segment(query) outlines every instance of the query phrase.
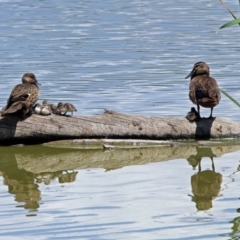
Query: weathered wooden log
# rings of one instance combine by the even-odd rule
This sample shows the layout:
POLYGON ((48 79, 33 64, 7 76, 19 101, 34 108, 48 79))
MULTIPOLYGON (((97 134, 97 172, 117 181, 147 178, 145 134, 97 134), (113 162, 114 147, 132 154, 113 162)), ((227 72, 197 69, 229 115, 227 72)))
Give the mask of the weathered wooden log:
POLYGON ((178 118, 143 116, 128 115, 106 110, 104 114, 92 116, 61 116, 55 115, 43 116, 34 114, 23 120, 19 116, 10 115, 0 119, 0 144, 5 145, 21 143, 26 144, 42 143, 44 142, 65 139, 98 138, 133 139, 147 139, 158 140, 181 139, 199 139, 222 138, 229 138, 240 137, 240 123, 218 118, 208 119, 204 119, 191 123, 185 118, 178 118))

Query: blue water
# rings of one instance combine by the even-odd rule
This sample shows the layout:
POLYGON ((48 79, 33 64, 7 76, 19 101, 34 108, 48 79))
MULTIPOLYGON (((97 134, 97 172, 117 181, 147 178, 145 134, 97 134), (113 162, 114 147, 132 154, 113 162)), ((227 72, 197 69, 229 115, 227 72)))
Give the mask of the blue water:
POLYGON ((0 165, 0 195, 1 205, 0 217, 2 221, 0 227, 0 239, 112 239, 232 239, 236 239, 240 236, 239 197, 239 162, 240 146, 217 147, 212 148, 202 147, 183 147, 177 148, 171 147, 108 151, 96 150, 92 151, 88 150, 83 151, 56 149, 44 147, 1 148, 0 165), (201 158, 200 169, 198 165, 201 158), (213 156, 213 166, 211 160, 213 156))
MULTIPOLYGON (((35 73, 38 79, 42 83, 40 100, 48 99, 54 103, 61 101, 69 101, 75 104, 78 110, 78 114, 98 114, 103 112, 103 107, 126 113, 153 115, 185 116, 192 104, 188 98, 188 89, 189 79, 185 80, 185 76, 189 73, 194 63, 198 61, 205 61, 210 65, 212 76, 216 78, 220 86, 238 99, 238 76, 240 72, 238 51, 239 47, 236 41, 240 28, 234 27, 216 32, 220 26, 231 19, 230 15, 218 1, 203 0, 199 1, 127 1, 123 0, 119 1, 57 1, 37 1, 33 3, 29 1, 0 1, 2 11, 0 24, 1 56, 0 60, 2 81, 0 88, 0 104, 4 105, 13 86, 20 82, 21 77, 27 70, 35 73)), ((220 105, 213 111, 215 116, 224 117, 239 120, 238 108, 223 95, 220 105)), ((226 1, 231 9, 238 9, 237 1, 226 1)), ((208 108, 205 115, 209 115, 208 108)))
MULTIPOLYGON (((151 0, 107 0, 103 1, 91 0, 86 1, 68 0, 40 0, 36 1, 22 0, 0 0, 1 13, 0 18, 0 72, 1 76, 0 93, 0 106, 4 106, 12 88, 21 81, 21 76, 27 71, 33 72, 41 84, 41 95, 39 101, 46 99, 55 104, 60 101, 73 103, 78 109, 78 115, 90 115, 102 113, 105 108, 125 113, 160 116, 175 116, 184 117, 192 105, 188 97, 189 79, 185 79, 195 62, 204 61, 209 64, 212 77, 216 78, 221 87, 240 102, 239 85, 240 66, 238 41, 240 32, 239 25, 216 32, 221 25, 233 19, 219 1, 199 0, 167 0, 163 1, 151 0)), ((83 157, 79 155, 52 154, 50 161, 45 161, 49 155, 40 151, 41 161, 33 155, 20 155, 11 150, 11 156, 0 153, 0 194, 1 208, 0 215, 3 222, 0 226, 0 239, 163 239, 232 239, 239 236, 239 174, 238 170, 239 158, 239 151, 229 149, 229 154, 215 154, 215 169, 222 177, 221 189, 212 201, 212 207, 199 210, 192 198, 191 176, 198 173, 185 161, 192 158, 190 149, 189 156, 181 157, 173 151, 172 155, 163 160, 176 159, 162 162, 162 153, 155 155, 143 155, 140 151, 132 160, 124 155, 110 167, 105 163, 107 154, 101 152, 101 158, 83 157), (78 172, 74 179, 73 174, 68 182, 61 183, 58 171, 69 170, 68 161, 64 169, 57 168, 70 158, 71 162, 89 161, 84 166, 74 165, 73 169, 78 172), (45 181, 36 180, 37 173, 46 177, 45 181), (142 156, 146 157, 144 162, 134 161, 142 156), (40 172, 41 167, 46 168, 45 173, 40 172), (35 160, 33 165, 27 163, 35 160)), ((213 115, 240 121, 239 108, 223 95, 221 102, 214 110, 213 115)), ((238 17, 240 9, 237 1, 225 0, 238 17)), ((211 169, 210 157, 204 158, 203 169, 211 169)), ((203 116, 209 116, 209 109, 201 111, 203 116)))

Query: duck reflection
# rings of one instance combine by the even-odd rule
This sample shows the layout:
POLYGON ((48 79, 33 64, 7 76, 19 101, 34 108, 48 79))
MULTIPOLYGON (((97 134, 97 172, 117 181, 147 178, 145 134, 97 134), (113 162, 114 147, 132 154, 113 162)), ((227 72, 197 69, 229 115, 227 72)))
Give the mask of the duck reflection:
POLYGON ((63 174, 63 172, 58 178, 59 183, 67 183, 74 182, 76 180, 76 176, 78 172, 73 171, 69 173, 68 171, 64 171, 67 173, 63 174))
POLYGON ((222 180, 222 176, 220 173, 216 173, 214 164, 213 159, 215 156, 212 151, 211 148, 198 148, 197 146, 197 153, 196 155, 192 155, 187 159, 189 163, 193 166, 194 170, 198 165, 198 173, 194 174, 191 178, 191 183, 193 196, 192 197, 192 201, 196 203, 196 208, 200 211, 207 210, 211 208, 212 208, 212 200, 216 198, 220 192, 222 180), (211 158, 212 170, 206 170, 202 171, 201 166, 201 161, 203 157, 207 157, 211 158))
POLYGON ((52 182, 50 181, 53 180, 56 178, 58 178, 58 182, 61 183, 70 183, 75 181, 76 179, 76 175, 79 173, 76 171, 72 170, 72 172, 69 172, 66 170, 62 171, 50 172, 45 172, 37 174, 34 176, 36 180, 36 183, 45 183, 43 184, 48 185, 52 182))
POLYGON ((36 173, 30 172, 24 169, 19 169, 16 159, 14 154, 1 154, 0 159, 0 171, 4 181, 3 182, 4 185, 8 186, 8 192, 15 195, 15 201, 23 204, 16 206, 33 211, 36 210, 40 207, 41 196, 41 192, 39 189, 40 184, 49 185, 53 180, 58 179, 58 183, 68 183, 72 182, 76 180, 76 176, 78 172, 74 171, 70 171, 70 172, 66 170, 62 171, 48 172, 36 173))
POLYGON ((146 147, 140 148, 124 148, 112 151, 105 151, 102 149, 85 149, 85 145, 81 143, 79 145, 73 144, 70 146, 58 147, 36 146, 10 147, 0 148, 0 171, 4 179, 5 184, 9 187, 9 192, 16 195, 16 201, 25 203, 24 207, 28 209, 35 209, 39 208, 39 203, 41 199, 41 193, 38 186, 50 185, 53 181, 57 181, 61 184, 70 183, 76 180, 77 172, 69 169, 84 169, 99 168, 106 169, 106 171, 118 169, 128 166, 145 164, 151 162, 158 162, 175 159, 188 159, 189 163, 195 168, 198 166, 200 172, 193 176, 191 180, 193 188, 193 201, 196 202, 199 209, 208 209, 202 203, 206 197, 210 203, 213 198, 217 196, 221 183, 221 175, 214 172, 214 165, 212 161, 212 170, 202 171, 200 164, 202 157, 209 157, 213 160, 215 154, 219 157, 226 153, 233 152, 240 150, 240 145, 229 146, 229 144, 225 146, 215 146, 211 148, 197 148, 193 146, 186 145, 177 147, 168 146, 164 146, 157 148, 146 147), (20 195, 25 197, 20 198, 20 195))
POLYGON ((2 155, 1 158, 1 162, 0 169, 2 173, 3 181, 4 185, 8 186, 8 192, 15 195, 15 201, 18 202, 22 202, 25 204, 20 206, 18 206, 27 209, 35 210, 39 208, 39 202, 41 199, 41 193, 39 189, 37 188, 39 187, 34 181, 34 177, 32 173, 22 169, 18 169, 16 161, 14 157, 9 158, 9 156, 2 155))

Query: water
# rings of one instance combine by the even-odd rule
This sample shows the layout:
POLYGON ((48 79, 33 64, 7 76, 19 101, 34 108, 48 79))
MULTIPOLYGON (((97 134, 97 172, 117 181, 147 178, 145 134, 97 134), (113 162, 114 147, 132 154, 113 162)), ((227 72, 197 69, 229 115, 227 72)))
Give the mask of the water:
POLYGON ((95 150, 59 149, 45 147, 1 148, 0 169, 2 177, 0 188, 1 209, 0 214, 2 221, 0 228, 0 239, 136 239, 220 239, 230 239, 231 234, 235 237, 239 236, 239 182, 240 146, 195 147, 169 147, 134 149, 110 151, 95 150))
MULTIPOLYGON (((1 53, 2 57, 0 61, 2 81, 0 88, 0 105, 4 105, 12 87, 19 82, 22 74, 28 71, 34 72, 41 83, 41 96, 40 100, 47 99, 55 103, 61 101, 70 101, 76 105, 80 114, 98 114, 103 112, 103 107, 122 112, 149 115, 185 116, 192 104, 188 98, 188 89, 189 79, 185 80, 185 76, 189 73, 194 63, 201 60, 205 61, 210 65, 212 76, 216 78, 220 86, 238 99, 238 77, 240 71, 238 53, 239 47, 234 40, 238 36, 240 28, 236 27, 220 31, 216 35, 216 30, 232 18, 219 2, 205 0, 197 1, 145 1, 141 0, 127 1, 108 0, 104 1, 37 1, 33 4, 29 1, 17 1, 0 1, 0 6, 4 10, 1 15, 0 27, 1 53)), ((213 112, 217 116, 239 120, 238 108, 223 95, 221 103, 213 112)), ((231 9, 238 9, 237 1, 226 1, 231 9)), ((204 112, 209 116, 209 109, 204 112)))
MULTIPOLYGON (((105 108, 125 113, 158 116, 175 116, 184 117, 192 105, 188 97, 188 89, 189 79, 184 79, 196 61, 206 61, 210 66, 212 76, 216 78, 220 86, 239 101, 239 77, 240 71, 238 38, 240 29, 238 26, 216 32, 217 28, 233 19, 218 1, 198 0, 160 1, 132 0, 78 1, 74 0, 42 1, 17 0, 13 1, 0 0, 1 13, 0 20, 0 71, 2 78, 0 88, 0 106, 4 105, 13 86, 19 83, 22 75, 28 71, 35 73, 41 85, 41 93, 40 100, 47 99, 54 103, 61 101, 71 102, 77 107, 79 115, 101 114, 105 108)), ((220 173, 223 182, 213 185, 218 197, 214 196, 214 200, 202 202, 192 194, 191 176, 197 173, 185 160, 197 154, 187 151, 179 155, 177 149, 165 155, 161 152, 137 150, 134 154, 124 153, 120 159, 112 158, 115 153, 91 152, 52 152, 44 148, 18 150, 20 149, 1 149, 0 158, 0 169, 2 173, 0 189, 1 210, 0 215, 4 220, 0 227, 0 239, 75 239, 207 239, 216 238, 235 239, 239 236, 239 210, 238 179, 239 149, 230 149, 214 158, 216 173, 220 173)), ((240 115, 237 107, 223 95, 220 104, 214 110, 213 115, 239 121, 240 115)), ((204 154, 201 170, 211 169, 210 155, 204 154)), ((225 0, 229 7, 238 15, 238 1, 225 0)), ((209 116, 209 109, 202 111, 204 116, 209 116)), ((219 174, 210 178, 217 181, 219 174)))

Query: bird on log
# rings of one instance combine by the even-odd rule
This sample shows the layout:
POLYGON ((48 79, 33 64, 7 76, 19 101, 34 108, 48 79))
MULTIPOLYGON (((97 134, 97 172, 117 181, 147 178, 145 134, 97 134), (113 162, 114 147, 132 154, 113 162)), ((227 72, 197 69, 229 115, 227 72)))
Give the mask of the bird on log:
POLYGON ((191 77, 191 79, 189 87, 189 97, 192 102, 197 105, 198 117, 199 118, 201 118, 200 113, 200 106, 206 108, 211 108, 211 112, 209 118, 212 118, 213 108, 219 104, 221 97, 220 91, 217 83, 215 79, 210 76, 210 70, 208 65, 204 62, 198 62, 196 63, 195 63, 192 70, 186 77, 186 78, 191 77))
POLYGON ((9 97, 7 101, 7 105, 1 109, 1 116, 5 116, 10 114, 19 113, 23 117, 24 117, 29 113, 30 113, 33 106, 37 101, 39 96, 39 89, 38 85, 39 85, 35 75, 32 73, 25 73, 22 77, 22 84, 19 84, 15 86, 11 92, 9 97))

